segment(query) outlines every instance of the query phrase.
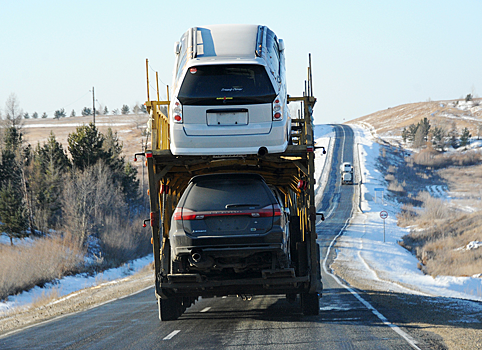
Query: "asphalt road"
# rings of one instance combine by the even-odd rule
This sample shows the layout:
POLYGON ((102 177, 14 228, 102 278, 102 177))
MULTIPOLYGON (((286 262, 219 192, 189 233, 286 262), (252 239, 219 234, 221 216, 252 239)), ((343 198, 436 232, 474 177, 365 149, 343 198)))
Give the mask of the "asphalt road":
MULTIPOLYGON (((362 292, 343 287, 330 274, 323 273, 324 292, 320 302, 320 316, 302 316, 298 302, 291 304, 282 296, 259 296, 247 301, 234 297, 203 299, 190 308, 176 321, 160 322, 153 288, 125 298, 105 304, 93 309, 59 318, 37 325, 0 339, 0 349, 183 349, 349 349, 414 349, 403 335, 408 331, 400 328, 389 322, 392 314, 387 307, 381 310, 373 308, 369 302, 369 297, 362 292)), ((323 260, 331 243, 350 217, 354 200, 356 185, 340 186, 339 164, 345 161, 353 162, 353 132, 348 126, 336 125, 332 171, 319 209, 328 214, 327 220, 318 226, 319 242, 323 260)), ((412 334, 421 349, 430 348, 412 334)), ((327 261, 328 265, 336 250, 331 249, 327 261)))

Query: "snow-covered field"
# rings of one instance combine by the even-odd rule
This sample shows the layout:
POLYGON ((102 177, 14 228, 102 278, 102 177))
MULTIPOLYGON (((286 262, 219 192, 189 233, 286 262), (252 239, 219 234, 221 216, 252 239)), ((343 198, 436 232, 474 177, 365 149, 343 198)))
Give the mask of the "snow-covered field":
MULTIPOLYGON (((376 170, 375 162, 379 152, 379 146, 375 141, 373 132, 358 125, 351 125, 355 131, 360 163, 353 166, 360 167, 360 172, 363 176, 363 183, 360 188, 362 200, 360 204, 361 211, 356 212, 345 232, 338 240, 336 264, 343 264, 351 270, 363 273, 364 278, 373 281, 374 285, 385 285, 387 290, 399 292, 468 299, 482 301, 482 277, 459 277, 439 276, 435 278, 424 274, 417 268, 418 260, 396 242, 404 235, 408 233, 408 229, 398 227, 396 223, 396 215, 401 209, 398 204, 381 200, 380 192, 375 193, 375 188, 385 188, 384 176, 376 170), (385 211, 389 214, 385 222, 385 236, 383 222, 380 216, 380 211, 385 211)), ((121 283, 123 278, 136 272, 153 261, 153 256, 148 256, 116 269, 111 269, 95 276, 80 275, 67 277, 41 288, 37 287, 29 291, 8 298, 8 301, 0 302, 0 314, 19 306, 27 306, 54 289, 59 296, 67 298, 73 295, 78 290, 108 283, 121 283)), ((314 128, 317 147, 325 146, 327 154, 323 156, 321 150, 316 150, 316 156, 317 204, 321 199, 323 189, 326 184, 333 153, 333 141, 334 133, 330 125, 318 125, 314 128)), ((441 196, 445 193, 443 189, 435 188, 432 191, 441 196)), ((0 243, 10 244, 4 237, 0 243)), ((474 242, 479 246, 482 242, 474 242)), ((331 214, 326 212, 327 217, 331 214)))
MULTIPOLYGON (((433 296, 450 297, 482 301, 482 278, 478 275, 471 277, 438 276, 434 278, 428 275, 424 275, 417 267, 418 259, 397 243, 403 235, 410 233, 408 229, 398 227, 396 216, 401 210, 400 204, 381 200, 381 192, 377 190, 383 188, 386 192, 386 185, 382 175, 376 168, 376 160, 379 154, 379 146, 375 141, 374 136, 370 130, 357 125, 350 125, 354 130, 359 153, 360 164, 353 164, 360 167, 360 172, 363 176, 363 183, 361 187, 361 197, 360 210, 356 212, 345 232, 338 240, 337 247, 337 258, 334 264, 342 264, 350 270, 363 274, 363 278, 373 281, 373 285, 385 285, 387 290, 405 293, 425 294, 433 296), (385 222, 385 236, 383 219, 379 216, 381 211, 385 211, 389 214, 385 222)), ((319 127, 316 136, 324 134, 330 135, 329 126, 319 127)), ((438 187, 432 190, 442 197, 444 191, 438 187)), ((316 140, 321 143, 327 140, 316 140)))

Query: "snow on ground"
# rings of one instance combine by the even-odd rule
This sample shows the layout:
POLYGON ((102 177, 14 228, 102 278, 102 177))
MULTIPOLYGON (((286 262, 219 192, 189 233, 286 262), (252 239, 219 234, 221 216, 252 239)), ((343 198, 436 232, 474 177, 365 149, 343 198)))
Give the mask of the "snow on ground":
POLYGON ((148 256, 135 260, 120 267, 107 270, 95 275, 82 274, 65 277, 52 283, 46 284, 43 288, 37 287, 14 296, 10 296, 7 301, 0 302, 0 315, 4 314, 13 309, 19 307, 26 307, 41 298, 53 292, 60 297, 65 297, 52 302, 56 303, 62 300, 70 298, 78 291, 82 289, 109 284, 117 283, 121 283, 124 278, 133 274, 139 271, 144 267, 153 261, 153 255, 148 256))
POLYGON ((446 186, 436 185, 432 185, 430 186, 426 186, 427 193, 428 192, 429 192, 431 196, 437 198, 441 198, 446 197, 446 193, 445 195, 446 190, 446 186))
MULTIPOLYGON (((397 243, 403 235, 410 233, 407 228, 398 227, 396 216, 401 210, 400 205, 392 202, 382 202, 380 188, 387 189, 382 175, 376 168, 376 160, 379 154, 379 145, 373 140, 377 137, 373 130, 355 125, 351 125, 355 133, 355 142, 359 144, 358 151, 359 164, 354 163, 354 167, 360 167, 362 177, 360 210, 356 211, 344 234, 339 239, 336 247, 338 253, 335 263, 340 263, 356 271, 364 271, 364 278, 369 279, 378 286, 382 282, 387 285, 387 289, 398 292, 467 299, 482 301, 482 279, 478 276, 466 277, 438 276, 434 278, 428 275, 424 275, 417 267, 418 259, 397 243), (387 211, 388 217, 384 223, 380 216, 380 211, 387 211)), ((321 168, 324 164, 315 164, 321 168)), ((319 162, 320 158, 315 159, 319 162)))

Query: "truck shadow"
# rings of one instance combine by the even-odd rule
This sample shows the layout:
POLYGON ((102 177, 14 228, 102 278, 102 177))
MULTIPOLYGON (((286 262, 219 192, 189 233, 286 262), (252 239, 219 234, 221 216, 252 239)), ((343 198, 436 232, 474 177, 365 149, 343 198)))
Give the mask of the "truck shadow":
MULTIPOLYGON (((388 326, 383 322, 370 310, 359 301, 347 290, 343 288, 325 289, 323 296, 320 300, 320 314, 316 316, 304 316, 301 311, 299 298, 292 304, 282 295, 272 296, 256 296, 250 301, 244 301, 233 297, 230 306, 218 309, 213 306, 213 311, 203 312, 187 310, 179 319, 228 320, 237 320, 249 319, 275 322, 357 324, 378 327, 388 326)), ((434 328, 457 328, 481 332, 482 340, 482 302, 451 298, 432 297, 408 294, 385 292, 369 290, 356 292, 392 323, 404 328, 422 331, 434 328)))

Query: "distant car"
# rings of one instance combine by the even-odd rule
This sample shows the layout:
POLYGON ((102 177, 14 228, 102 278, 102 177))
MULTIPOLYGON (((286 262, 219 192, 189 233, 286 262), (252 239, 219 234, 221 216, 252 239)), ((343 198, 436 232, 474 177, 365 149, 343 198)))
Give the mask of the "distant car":
POLYGON ((195 176, 191 179, 173 214, 169 236, 171 247, 172 273, 186 273, 186 272, 207 274, 228 273, 242 273, 273 268, 273 261, 277 268, 285 268, 289 262, 289 225, 279 201, 260 175, 232 173, 195 176))
POLYGON ((343 173, 342 174, 342 185, 349 184, 353 184, 353 174, 350 172, 345 172, 343 173))
POLYGON ((353 167, 350 162, 346 162, 342 163, 341 167, 341 171, 342 173, 344 172, 348 172, 353 173, 353 167))
POLYGON ((341 166, 341 176, 342 182, 341 180, 342 185, 349 184, 353 184, 353 172, 354 170, 352 165, 348 162, 344 162, 341 166))
POLYGON ((170 150, 175 155, 217 155, 281 153, 286 150, 291 132, 291 121, 287 101, 284 43, 265 25, 215 25, 190 28, 175 46, 176 61, 174 69, 170 110, 170 150))

